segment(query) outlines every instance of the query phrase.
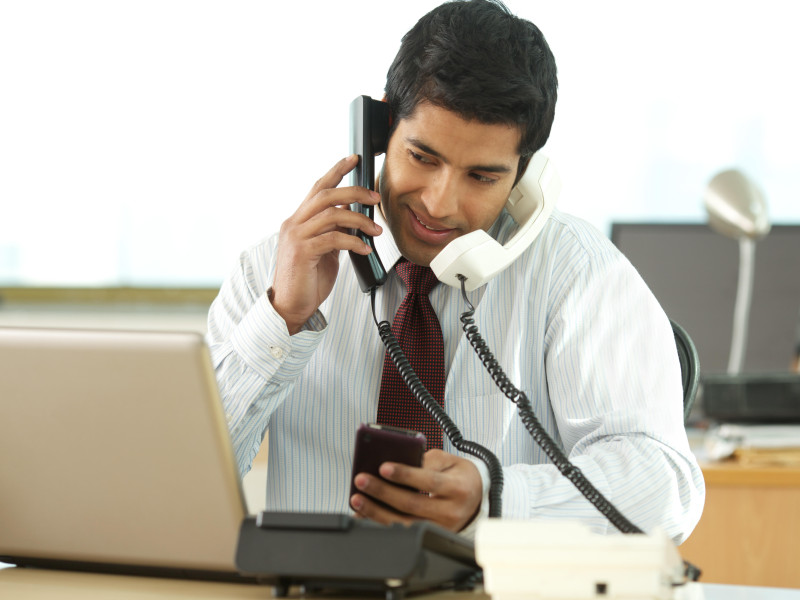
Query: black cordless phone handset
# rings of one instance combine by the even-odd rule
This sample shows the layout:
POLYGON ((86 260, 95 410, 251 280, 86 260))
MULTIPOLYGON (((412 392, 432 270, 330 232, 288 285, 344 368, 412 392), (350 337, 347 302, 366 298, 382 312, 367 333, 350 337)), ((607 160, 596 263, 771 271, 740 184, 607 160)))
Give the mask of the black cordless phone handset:
MULTIPOLYGON (((352 173, 352 184, 375 190, 374 156, 386 151, 389 129, 390 115, 388 103, 374 100, 367 96, 359 96, 350 104, 350 124, 351 134, 350 153, 358 155, 360 161, 352 173)), ((374 250, 368 255, 364 256, 350 251, 350 256, 359 284, 363 292, 368 293, 385 282, 387 274, 375 249, 372 237, 357 229, 350 229, 349 234, 357 236, 374 250)), ((352 203, 349 208, 374 219, 374 206, 352 203)))

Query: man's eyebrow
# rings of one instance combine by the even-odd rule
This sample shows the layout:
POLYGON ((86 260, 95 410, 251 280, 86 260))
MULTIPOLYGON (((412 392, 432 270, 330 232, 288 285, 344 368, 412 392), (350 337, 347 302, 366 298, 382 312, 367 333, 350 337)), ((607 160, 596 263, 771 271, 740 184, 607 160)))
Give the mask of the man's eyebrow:
MULTIPOLYGON (((411 145, 415 146, 423 152, 437 158, 446 164, 450 164, 447 158, 442 155, 438 152, 419 139, 414 137, 408 137, 404 140, 411 145)), ((502 164, 491 164, 489 165, 476 165, 468 166, 466 170, 473 171, 479 171, 491 173, 504 174, 512 172, 512 167, 502 164)))

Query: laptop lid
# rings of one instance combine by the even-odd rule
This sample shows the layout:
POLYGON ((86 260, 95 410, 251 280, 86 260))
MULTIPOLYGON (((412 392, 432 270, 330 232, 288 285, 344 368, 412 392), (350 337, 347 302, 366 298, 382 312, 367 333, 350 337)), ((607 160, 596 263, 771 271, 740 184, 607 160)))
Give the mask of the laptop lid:
POLYGON ((247 511, 207 348, 199 333, 182 333, 0 328, 0 562, 31 564, 102 565, 140 569, 235 572, 234 559, 239 528, 247 511))

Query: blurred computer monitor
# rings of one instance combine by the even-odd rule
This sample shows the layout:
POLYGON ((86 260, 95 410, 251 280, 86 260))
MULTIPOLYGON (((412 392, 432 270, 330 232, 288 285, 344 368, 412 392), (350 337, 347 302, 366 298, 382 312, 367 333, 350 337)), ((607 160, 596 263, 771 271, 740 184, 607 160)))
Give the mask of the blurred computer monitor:
MULTIPOLYGON (((739 249, 737 242, 712 231, 706 224, 614 223, 611 230, 611 241, 622 251, 641 274, 669 316, 685 327, 697 346, 702 374, 720 374, 726 372, 729 357, 738 274, 739 249)), ((746 356, 742 372, 788 371, 793 360, 796 343, 796 328, 800 306, 800 225, 774 225, 770 233, 756 245, 755 271, 746 356)))

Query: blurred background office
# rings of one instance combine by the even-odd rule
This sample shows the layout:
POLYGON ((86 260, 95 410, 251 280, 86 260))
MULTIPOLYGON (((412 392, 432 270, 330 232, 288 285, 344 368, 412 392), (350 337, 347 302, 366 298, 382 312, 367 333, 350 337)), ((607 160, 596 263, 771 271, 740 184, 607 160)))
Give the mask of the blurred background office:
MULTIPOLYGON (((239 251, 273 232, 295 209, 315 180, 348 150, 348 102, 359 93, 381 97, 386 73, 403 33, 440 0, 409 0, 401 4, 360 0, 294 2, 162 0, 8 0, 0 4, 0 198, 0 290, 7 306, 44 289, 150 290, 150 295, 124 298, 152 298, 152 290, 206 290, 193 298, 203 305, 236 262, 239 251)), ((742 363, 744 368, 788 368, 792 358, 800 297, 800 268, 788 273, 800 260, 800 219, 800 114, 795 72, 800 46, 786 2, 679 1, 670 3, 508 0, 510 10, 539 24, 557 57, 560 85, 556 121, 546 148, 565 182, 558 206, 592 222, 626 251, 669 311, 697 339, 706 373, 726 370, 739 262, 736 242, 708 229, 704 196, 711 178, 725 169, 738 169, 760 189, 772 230, 756 248, 752 320, 763 335, 742 363), (620 228, 640 223, 670 225, 666 230, 620 228), (693 237, 672 227, 678 223, 695 225, 693 237), (780 310, 762 299, 784 295, 780 310), (706 302, 701 311, 693 294, 706 302), (686 281, 685 266, 695 270, 686 281)))
MULTIPOLYGON (((217 286, 232 267, 240 250, 276 229, 304 197, 311 184, 347 151, 348 102, 357 94, 382 95, 385 73, 403 33, 440 0, 305 2, 158 0, 7 0, 0 4, 0 202, 0 286, 217 286)), ((556 121, 546 150, 557 164, 565 185, 558 206, 584 217, 608 234, 612 221, 706 221, 701 197, 708 180, 721 168, 740 167, 762 186, 773 222, 800 222, 800 120, 796 65, 800 42, 793 29, 792 8, 785 2, 678 1, 670 3, 508 0, 509 9, 541 26, 559 65, 560 90, 556 121)))
MULTIPOLYGON (((315 180, 348 151, 348 105, 359 94, 381 97, 388 67, 406 30, 441 0, 309 0, 0 0, 0 325, 40 325, 205 330, 207 307, 241 250, 273 232, 295 210, 315 180)), ((698 346, 707 402, 715 374, 720 391, 733 382, 735 395, 769 372, 766 385, 744 399, 759 407, 767 389, 779 414, 789 405, 799 418, 800 376, 786 377, 800 343, 800 94, 796 72, 800 46, 793 3, 782 0, 677 0, 669 3, 632 0, 507 0, 508 8, 540 26, 557 58, 560 84, 556 120, 546 148, 563 178, 560 209, 582 216, 612 238, 638 268, 670 316, 686 327, 698 346), (709 227, 706 202, 710 181, 730 168, 742 173, 758 191, 771 228, 755 242, 748 286, 751 299, 742 372, 754 374, 741 385, 728 373, 744 243, 709 227)), ((708 486, 706 513, 686 552, 712 582, 797 586, 797 533, 788 526, 800 505, 800 444, 779 459, 792 468, 755 478, 765 491, 746 483, 741 501, 732 499, 731 473, 704 468, 708 486), (773 548, 762 560, 741 548, 773 548), (762 518, 753 518, 751 506, 768 506, 762 518)), ((265 455, 244 482, 251 510, 264 505, 265 455)))

